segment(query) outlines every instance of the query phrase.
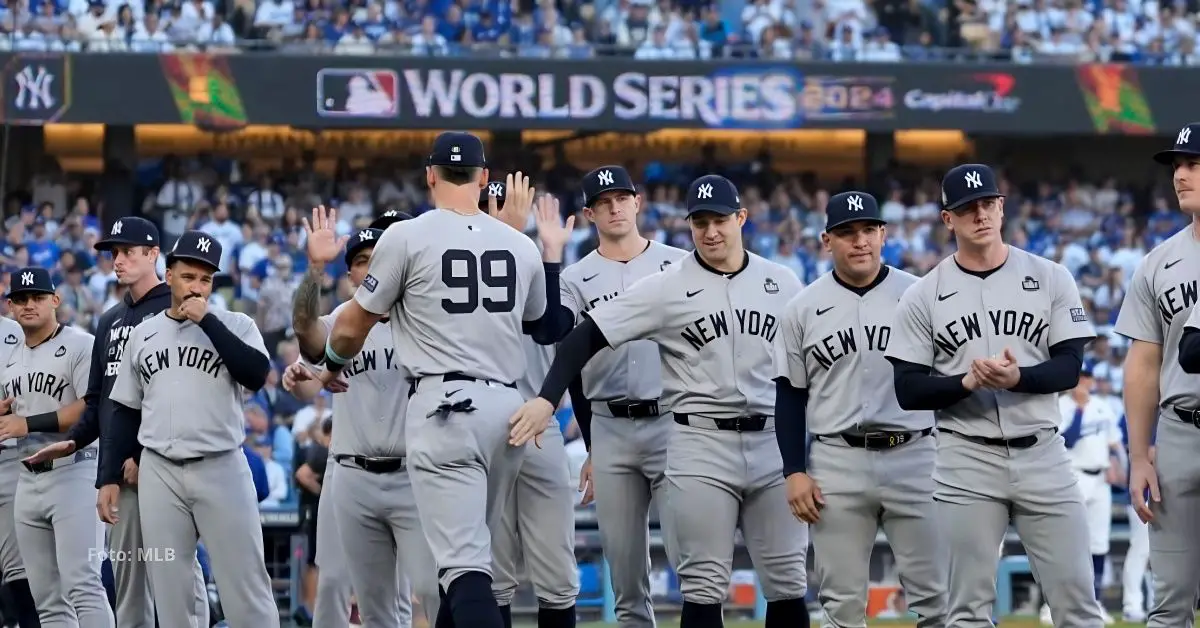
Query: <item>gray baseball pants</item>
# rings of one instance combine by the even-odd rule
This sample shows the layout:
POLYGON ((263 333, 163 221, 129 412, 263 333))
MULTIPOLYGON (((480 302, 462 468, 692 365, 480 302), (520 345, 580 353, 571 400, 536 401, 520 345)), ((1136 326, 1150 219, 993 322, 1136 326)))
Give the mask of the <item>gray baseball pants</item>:
POLYGON ((998 551, 1011 519, 1029 556, 1031 567, 1050 607, 1055 626, 1062 628, 1097 628, 1103 625, 1100 606, 1095 598, 1085 506, 1061 436, 1051 429, 1039 432, 1037 444, 1021 449, 976 443, 954 434, 938 433, 935 491, 941 535, 950 552, 946 625, 961 628, 990 627, 995 593, 998 551))
POLYGON ((603 402, 592 403, 593 416, 591 456, 596 517, 604 556, 607 561, 614 598, 616 619, 620 628, 652 628, 656 625, 650 587, 649 511, 652 501, 656 506, 661 531, 668 556, 672 555, 671 528, 667 521, 670 511, 667 505, 667 446, 673 431, 672 415, 668 413, 655 418, 637 419, 614 417, 603 402))
POLYGON ((812 443, 808 471, 826 500, 817 523, 810 526, 820 600, 825 614, 823 628, 865 628, 870 561, 878 531, 882 527, 892 547, 909 610, 918 615, 918 628, 939 628, 944 625, 947 557, 939 535, 936 508, 933 498, 936 443, 933 437, 923 437, 892 449, 873 451, 849 446, 840 436, 821 436, 812 443))
POLYGON ((575 604, 580 585, 574 547, 574 489, 570 482, 570 474, 563 436, 556 425, 552 425, 541 435, 541 449, 528 447, 517 477, 512 496, 508 499, 498 526, 493 532, 493 592, 500 606, 510 605, 521 578, 520 574, 522 563, 533 585, 540 607, 552 609, 569 608, 575 604))
POLYGON ((436 562, 440 586, 449 591, 451 583, 461 575, 473 571, 492 576, 491 529, 497 526, 506 501, 513 494, 513 485, 526 448, 509 446, 509 419, 524 402, 518 390, 499 384, 464 381, 443 381, 441 376, 422 377, 409 401, 406 426, 409 468, 421 526, 436 562), (470 400, 471 412, 440 412, 439 406, 463 402, 470 400))
POLYGON ((26 576, 39 613, 42 628, 114 628, 114 619, 101 579, 101 566, 105 552, 104 527, 96 515, 95 504, 98 491, 94 486, 97 470, 94 449, 85 449, 74 456, 55 461, 55 468, 42 474, 21 470, 15 500, 16 535, 22 557, 37 568, 27 570, 26 576))
POLYGON ((1149 525, 1150 564, 1154 577, 1154 602, 1147 619, 1147 628, 1175 628, 1193 626, 1197 593, 1200 588, 1200 546, 1197 542, 1197 531, 1200 526, 1200 459, 1195 445, 1200 442, 1200 430, 1168 411, 1160 416, 1157 429, 1155 466, 1162 500, 1157 505, 1151 502, 1154 518, 1149 525))
POLYGON ((139 474, 139 499, 155 507, 140 508, 144 547, 162 548, 165 557, 176 559, 148 562, 148 572, 160 622, 164 626, 187 626, 195 609, 193 562, 199 538, 204 540, 227 620, 233 627, 280 628, 280 619, 264 560, 264 546, 256 493, 244 452, 240 448, 194 461, 176 462, 147 449, 143 452, 139 474))
MULTIPOLYGON (((350 582, 357 594, 360 617, 364 625, 382 628, 408 628, 413 622, 411 596, 414 592, 421 600, 421 608, 431 625, 436 617, 440 602, 434 562, 420 525, 410 480, 406 471, 382 474, 369 472, 353 466, 334 463, 330 467, 336 469, 331 506, 338 537, 329 547, 339 548, 343 553, 350 582)), ((325 561, 327 555, 319 550, 323 541, 318 541, 319 561, 325 561)))
POLYGON ((803 598, 807 590, 808 527, 793 516, 787 501, 781 456, 775 439, 773 419, 768 420, 767 430, 742 432, 717 430, 711 420, 691 415, 689 426, 677 425, 669 445, 667 470, 669 521, 672 526, 682 595, 686 602, 709 605, 722 603, 727 599, 732 571, 735 535, 739 527, 767 602, 803 598))
POLYGON ((15 505, 17 488, 22 470, 18 457, 0 463, 0 583, 6 583, 26 578, 24 565, 21 559, 16 533, 15 505))
MULTIPOLYGON (((108 555, 113 565, 116 594, 116 623, 121 628, 155 628, 155 609, 148 576, 145 557, 154 557, 154 548, 145 546, 142 537, 137 488, 121 485, 118 506, 119 519, 117 523, 109 528, 108 555), (148 554, 140 555, 139 550, 151 550, 148 554)), ((197 558, 193 563, 194 585, 194 625, 204 628, 210 625, 208 594, 202 569, 197 558)))

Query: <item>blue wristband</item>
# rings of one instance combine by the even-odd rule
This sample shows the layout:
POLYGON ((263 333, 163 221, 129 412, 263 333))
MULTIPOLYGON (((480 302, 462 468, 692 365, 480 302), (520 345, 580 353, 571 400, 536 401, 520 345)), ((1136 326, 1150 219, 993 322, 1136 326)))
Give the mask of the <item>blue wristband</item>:
POLYGON ((325 349, 325 358, 326 362, 339 368, 349 362, 349 359, 343 358, 333 350, 329 339, 327 339, 327 343, 325 349))

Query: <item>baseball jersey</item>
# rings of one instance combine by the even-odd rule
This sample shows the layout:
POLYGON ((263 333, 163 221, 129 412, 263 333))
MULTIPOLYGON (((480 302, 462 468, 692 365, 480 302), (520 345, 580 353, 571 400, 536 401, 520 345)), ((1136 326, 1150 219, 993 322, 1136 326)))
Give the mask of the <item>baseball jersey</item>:
MULTIPOLYGON (((1193 230, 1189 227, 1180 231, 1151 250, 1136 269, 1119 312, 1114 331, 1127 338, 1161 345, 1163 358, 1160 370, 1159 395, 1161 407, 1165 409, 1174 406, 1186 409, 1200 408, 1200 375, 1186 374, 1178 364, 1178 348, 1180 339, 1197 302, 1200 258, 1200 244, 1193 236, 1193 230)), ((1192 326, 1200 326, 1200 321, 1191 321, 1192 326)))
MULTIPOLYGON (((1006 348, 1011 349, 1021 367, 1033 366, 1049 359, 1049 347, 1067 340, 1094 337, 1095 333, 1083 307, 1074 279, 1065 267, 1009 245, 1007 259, 1001 267, 984 276, 964 271, 950 255, 906 291, 900 302, 891 341, 885 356, 930 367, 938 375, 966 375, 974 359, 999 357, 1006 348)), ((959 433, 988 438, 1016 438, 1059 426, 1057 395, 1036 395, 979 389, 958 403, 934 413, 939 426, 959 433)))
POLYGON ((894 268, 887 268, 883 280, 862 295, 839 282, 832 272, 827 273, 799 292, 788 305, 782 317, 780 339, 775 345, 777 376, 787 378, 793 387, 808 389, 806 414, 809 433, 816 435, 831 435, 849 431, 876 430, 916 431, 931 427, 934 421, 932 411, 902 411, 895 396, 893 369, 884 356, 891 338, 898 303, 907 288, 917 282, 916 276, 894 268))
MULTIPOLYGON (((60 325, 54 334, 33 348, 19 341, 5 363, 3 374, 3 398, 15 398, 10 413, 25 417, 56 411, 84 397, 89 381, 94 336, 75 327, 60 325)), ((18 446, 22 453, 30 455, 46 445, 66 438, 65 433, 31 433, 21 439, 18 446)))
POLYGON ((738 273, 722 274, 703 267, 694 253, 635 283, 629 290, 595 306, 588 314, 614 348, 635 340, 650 340, 658 344, 661 356, 663 404, 667 410, 716 418, 774 414, 775 390, 774 383, 773 346, 787 302, 800 291, 801 283, 792 270, 750 253, 747 265, 738 273))
POLYGON ((517 381, 525 372, 521 322, 538 320, 546 309, 545 276, 536 244, 530 238, 484 213, 465 215, 443 210, 434 210, 388 227, 374 249, 368 272, 354 297, 365 310, 380 315, 390 314, 395 346, 414 377, 458 373, 480 379, 509 383, 517 381))
MULTIPOLYGON (((626 262, 608 259, 595 250, 563 271, 560 277, 562 304, 571 310, 579 323, 585 313, 620 294, 642 278, 659 272, 686 255, 685 251, 651 240, 648 248, 639 255, 626 262)), ((592 358, 581 374, 585 396, 594 402, 620 399, 643 400, 658 399, 662 393, 662 385, 659 348, 654 342, 646 340, 631 342, 616 349, 606 348, 592 358)))
MULTIPOLYGON (((335 427, 330 448, 330 455, 352 454, 373 457, 401 457, 406 454, 405 423, 409 387, 405 382, 409 374, 398 358, 391 331, 382 320, 370 330, 361 351, 339 372, 349 385, 347 393, 333 395, 332 407, 335 427)), ((337 316, 348 305, 344 302, 330 314, 319 318, 328 331, 332 328, 337 316)))
POLYGON ((554 356, 555 347, 551 345, 540 345, 529 337, 525 337, 522 342, 526 363, 525 373, 516 381, 517 389, 526 400, 536 397, 548 372, 554 356))
MULTIPOLYGON (((137 439, 142 446, 166 457, 177 460, 207 456, 237 450, 245 440, 242 387, 235 381, 204 331, 190 320, 180 321, 170 318, 164 312, 138 324, 127 342, 111 395, 113 401, 142 412, 142 420, 137 439)), ((253 320, 243 313, 226 311, 209 311, 240 340, 264 355, 268 355, 262 336, 253 320)))
MULTIPOLYGON (((6 365, 11 361, 11 357, 20 345, 24 343, 24 334, 19 324, 10 318, 0 316, 0 335, 4 344, 0 344, 0 365, 6 365)), ((0 443, 0 462, 19 459, 21 456, 20 451, 17 447, 19 439, 10 439, 0 443)), ((4 377, 4 371, 0 369, 0 382, 6 381, 4 377)))
MULTIPOLYGON (((1105 399, 1091 396, 1084 407, 1080 420, 1078 441, 1067 451, 1074 469, 1091 471, 1108 469, 1112 446, 1120 443, 1122 438, 1119 426, 1119 419, 1105 399)), ((1059 399, 1060 415, 1060 433, 1066 432, 1072 426, 1078 405, 1069 394, 1062 394, 1059 399)))

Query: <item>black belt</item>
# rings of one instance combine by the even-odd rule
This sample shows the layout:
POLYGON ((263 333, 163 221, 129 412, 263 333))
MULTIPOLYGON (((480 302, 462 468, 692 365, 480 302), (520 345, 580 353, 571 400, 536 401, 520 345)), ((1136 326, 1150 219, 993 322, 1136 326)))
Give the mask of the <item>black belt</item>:
POLYGON ((333 456, 337 463, 348 463, 364 471, 377 474, 392 473, 406 469, 406 459, 402 457, 370 457, 358 455, 341 454, 333 456))
POLYGON ((1105 469, 1081 469, 1082 473, 1093 476, 1099 475, 1105 472, 1105 469))
MULTIPOLYGON (((466 375, 459 372, 451 372, 440 375, 444 382, 458 381, 459 382, 487 382, 490 381, 466 375)), ((409 397, 413 396, 417 391, 418 384, 421 378, 413 378, 410 383, 409 397)), ((508 388, 516 389, 516 383, 509 383, 497 382, 508 388)), ((436 377, 436 375, 429 375, 423 377, 436 377)))
MULTIPOLYGON (((35 474, 42 474, 53 470, 56 468, 61 468, 69 465, 63 465, 55 466, 56 459, 32 464, 22 461, 22 464, 25 469, 35 474)), ((84 449, 73 454, 73 460, 69 464, 73 464, 96 458, 98 452, 94 449, 84 449)))
POLYGON ((636 419, 653 418, 658 417, 661 413, 659 407, 659 403, 657 399, 650 400, 616 400, 604 402, 608 408, 613 417, 620 418, 636 419))
POLYGON ((1180 420, 1186 423, 1189 423, 1198 428, 1200 428, 1200 409, 1193 410, 1176 407, 1173 406, 1173 410, 1180 420))
POLYGON ((184 466, 200 462, 228 454, 229 452, 222 452, 199 456, 183 458, 173 458, 162 454, 152 449, 150 451, 160 458, 177 466, 184 466))
POLYGON ((874 431, 858 434, 842 433, 838 435, 848 445, 855 448, 863 448, 874 451, 891 449, 901 446, 919 438, 930 435, 934 428, 926 428, 926 429, 914 432, 908 431, 874 431))
POLYGON ((937 431, 953 434, 968 441, 984 445, 1000 447, 1005 447, 1013 449, 1024 449, 1032 447, 1038 443, 1038 437, 1036 434, 1020 437, 1006 439, 1002 438, 984 437, 964 434, 960 432, 939 427, 937 431))
MULTIPOLYGON (((755 415, 731 418, 704 418, 713 422, 716 428, 723 431, 750 432, 763 431, 766 427, 768 416, 764 415, 755 415)), ((690 427, 689 415, 682 413, 674 413, 674 421, 678 424, 690 427)))

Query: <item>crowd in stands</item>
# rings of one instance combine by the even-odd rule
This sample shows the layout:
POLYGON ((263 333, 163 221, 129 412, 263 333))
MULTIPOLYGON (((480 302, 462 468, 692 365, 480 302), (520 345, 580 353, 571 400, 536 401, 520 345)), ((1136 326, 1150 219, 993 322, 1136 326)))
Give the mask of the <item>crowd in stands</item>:
MULTIPOLYGON (((389 164, 354 170, 342 164, 332 176, 322 175, 303 161, 286 164, 284 171, 253 173, 231 161, 168 158, 138 172, 144 196, 142 211, 160 223, 166 248, 185 229, 199 228, 223 243, 226 280, 218 282, 211 307, 239 309, 255 316, 276 364, 265 388, 247 400, 247 443, 266 460, 271 489, 266 506, 293 505, 296 495, 292 480, 308 443, 320 440, 321 425, 331 415, 330 398, 322 396, 304 405, 280 387, 280 372, 299 355, 289 333, 293 295, 307 266, 302 219, 316 203, 339 207, 339 230, 347 235, 389 208, 417 215, 430 209, 420 168, 396 168, 389 164)), ((1110 331, 1132 275, 1146 251, 1186 224, 1183 217, 1158 191, 1107 179, 1099 182, 1072 179, 1061 181, 1005 181, 1007 241, 1062 263, 1076 275, 1086 306, 1102 337, 1087 356, 1104 392, 1120 395, 1123 379, 1120 365, 1125 344, 1110 331)), ((824 203, 839 187, 826 187, 812 175, 784 175, 774 171, 766 154, 757 162, 729 169, 705 160, 690 166, 651 163, 636 174, 644 183, 641 228, 646 236, 691 250, 690 234, 683 217, 681 191, 701 170, 721 172, 739 183, 749 215, 744 234, 750 249, 791 268, 807 283, 830 269, 831 261, 820 245, 824 203)), ((52 268, 62 299, 60 321, 88 329, 118 297, 111 260, 92 249, 102 229, 94 203, 96 189, 48 168, 22 192, 6 198, 0 257, 0 290, 7 291, 8 271, 31 264, 52 268)), ((880 196, 890 235, 882 255, 887 263, 921 275, 951 251, 952 242, 938 220, 938 172, 912 172, 883 178, 880 196)), ((576 212, 576 231, 565 261, 572 262, 595 248, 593 233, 579 208, 578 169, 561 162, 534 178, 559 197, 565 212, 576 212)), ((331 264, 323 281, 327 311, 353 294, 341 261, 331 264)), ((567 412, 563 422, 568 438, 575 437, 567 412)))
POLYGON ((970 56, 1029 62, 1036 60, 1123 62, 1180 65, 1200 63, 1197 47, 1198 4, 1196 0, 723 0, 274 0, 5 0, 0 15, 5 37, 0 38, 0 49, 108 52, 160 52, 193 48, 230 51, 250 45, 288 51, 357 54, 387 53, 432 56, 497 53, 536 58, 582 58, 607 55, 633 56, 640 59, 684 59, 741 57, 889 62, 970 56))

